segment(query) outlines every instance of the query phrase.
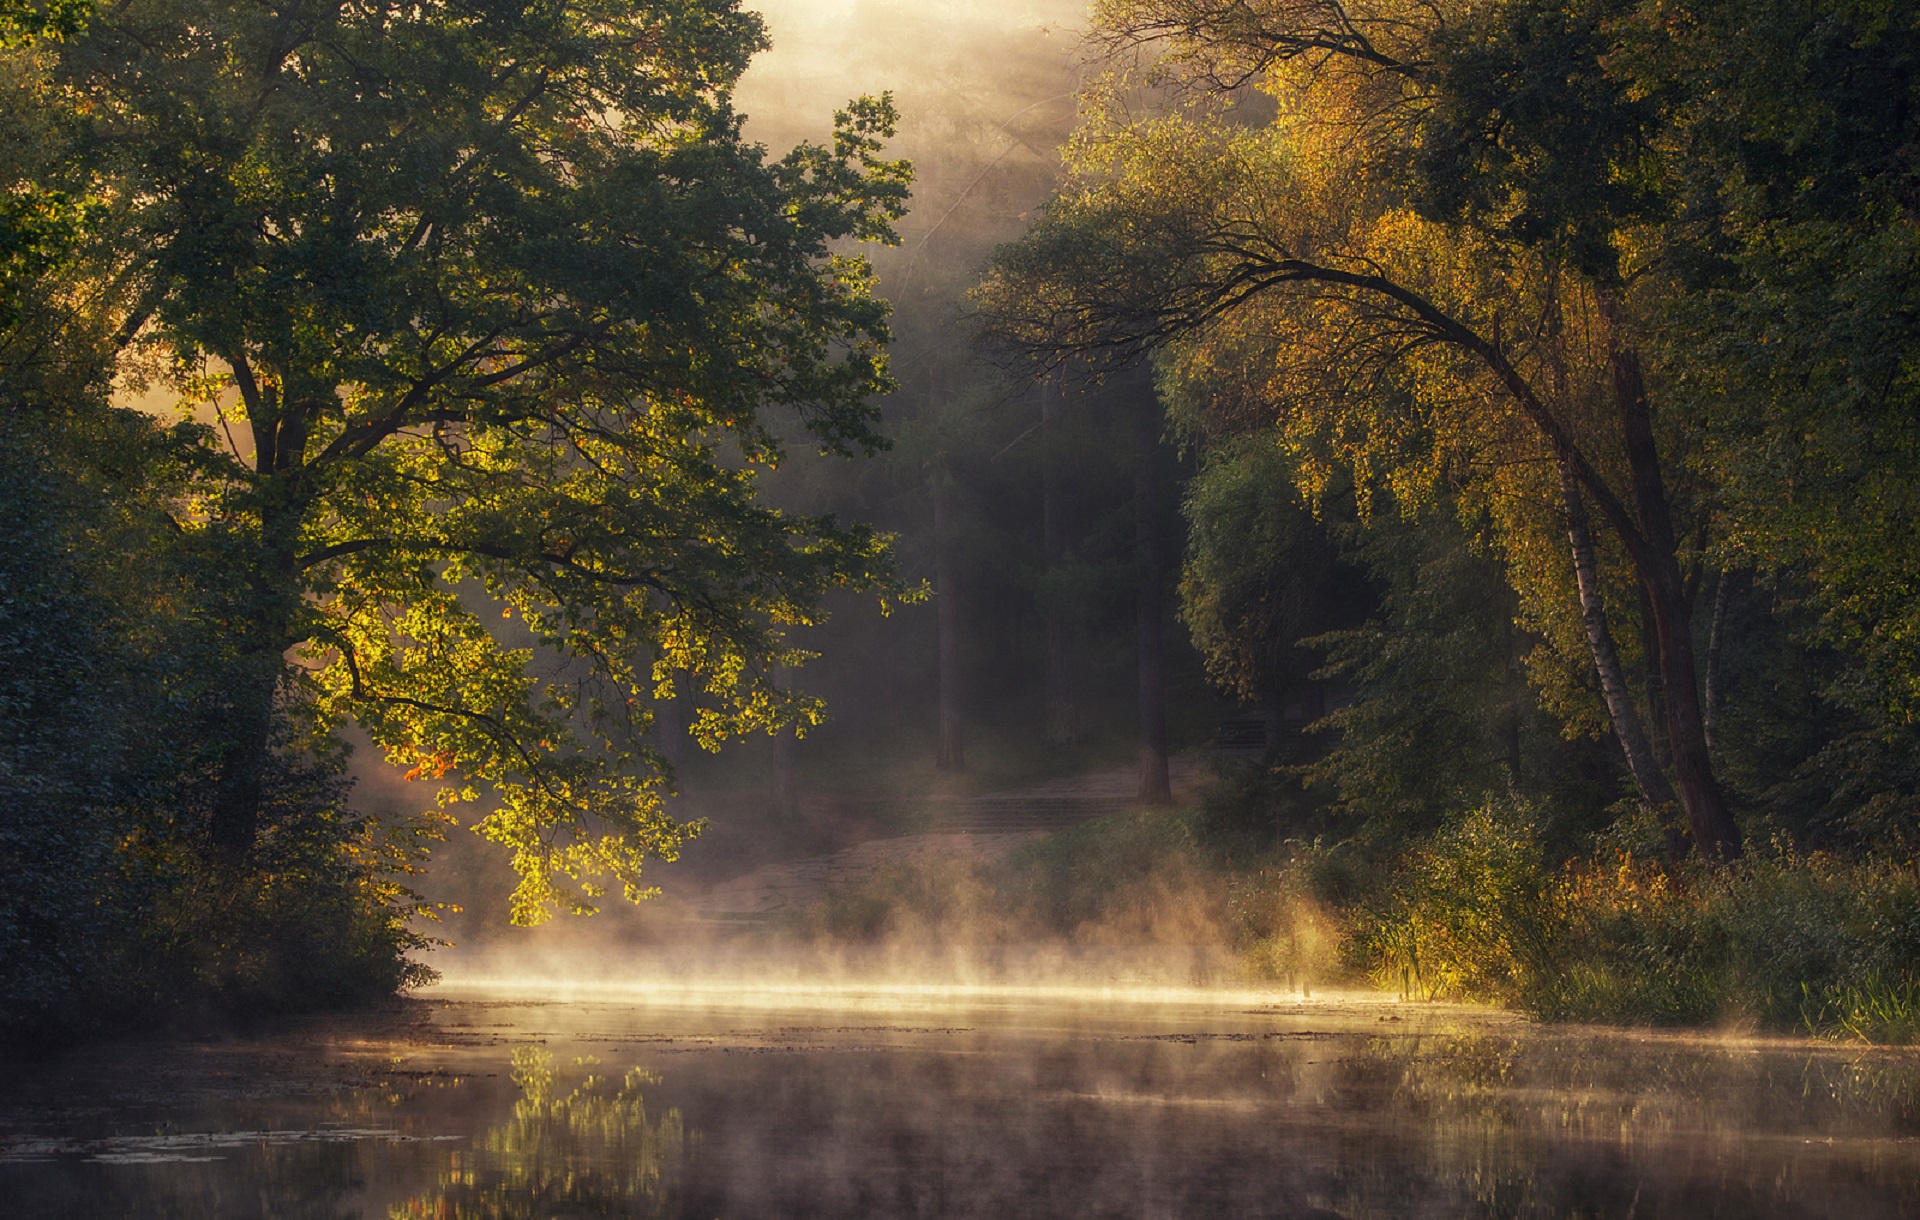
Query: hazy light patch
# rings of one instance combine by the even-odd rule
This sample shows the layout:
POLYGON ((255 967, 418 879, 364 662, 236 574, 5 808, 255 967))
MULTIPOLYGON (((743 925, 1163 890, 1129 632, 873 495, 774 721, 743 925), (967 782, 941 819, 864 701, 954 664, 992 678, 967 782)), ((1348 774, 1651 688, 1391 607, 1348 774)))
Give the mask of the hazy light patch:
POLYGON ((422 994, 453 999, 522 1000, 565 1003, 601 1000, 639 1000, 650 1006, 699 1008, 716 1006, 839 1011, 928 1009, 985 1002, 1199 1007, 1278 1006, 1278 1010, 1301 1010, 1331 1006, 1396 1007, 1404 1003, 1394 994, 1369 990, 1317 991, 1308 996, 1276 988, 1139 985, 1123 983, 793 982, 687 980, 641 976, 617 980, 525 975, 467 975, 439 984, 422 994))
POLYGON ((1032 101, 1027 85, 1019 80, 1018 62, 1040 50, 1063 63, 1079 59, 1086 0, 982 0, 976 3, 912 3, 907 0, 768 0, 747 5, 764 17, 773 47, 755 58, 735 93, 751 134, 779 150, 796 138, 823 135, 833 110, 855 96, 893 91, 902 107, 902 139, 924 158, 928 149, 914 132, 929 123, 950 124, 956 100, 964 95, 972 104, 1003 113, 1032 101))

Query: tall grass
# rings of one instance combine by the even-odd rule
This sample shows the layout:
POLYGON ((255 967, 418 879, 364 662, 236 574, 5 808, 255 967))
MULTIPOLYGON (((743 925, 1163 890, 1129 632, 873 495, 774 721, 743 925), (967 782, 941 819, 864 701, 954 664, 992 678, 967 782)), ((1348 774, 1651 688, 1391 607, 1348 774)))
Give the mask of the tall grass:
POLYGON ((1736 1022, 1879 1042, 1911 1042, 1920 1036, 1920 873, 1913 862, 1803 854, 1778 841, 1755 850, 1735 866, 1670 868, 1622 852, 1600 854, 1550 867, 1537 848, 1532 810, 1513 798, 1501 797, 1460 818, 1407 857, 1389 890, 1348 918, 1376 980, 1412 995, 1486 1000, 1518 1007, 1544 1019, 1666 1025, 1736 1022))

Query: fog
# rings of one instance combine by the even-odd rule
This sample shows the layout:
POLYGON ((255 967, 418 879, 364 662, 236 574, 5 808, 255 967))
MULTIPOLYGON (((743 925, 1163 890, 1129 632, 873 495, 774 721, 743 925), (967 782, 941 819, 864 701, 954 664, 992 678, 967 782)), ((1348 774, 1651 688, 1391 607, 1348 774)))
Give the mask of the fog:
POLYGON ((409 1014, 226 1044, 109 1049, 77 1071, 21 1070, 2 1118, 36 1136, 0 1146, 0 1183, 24 1215, 90 1217, 106 1215, 488 1217, 517 1215, 1076 1218, 1315 1220, 1418 1217, 1904 1216, 1920 1176, 1908 1138, 1911 1075, 1899 1061, 1826 1047, 1586 1030, 1539 1031, 1498 1013, 1385 1002, 1269 1004, 1239 992, 820 991, 703 989, 436 1001, 409 1014))
MULTIPOLYGON (((779 0, 760 5, 773 46, 755 60, 735 95, 750 136, 777 156, 797 142, 827 138, 833 112, 855 96, 891 93, 901 118, 887 154, 913 162, 913 200, 894 248, 864 248, 894 309, 892 363, 902 391, 882 405, 895 449, 870 461, 818 459, 796 438, 787 462, 762 478, 766 496, 783 507, 871 521, 894 532, 903 573, 960 606, 961 712, 974 750, 964 770, 936 767, 934 717, 943 678, 933 664, 937 599, 882 615, 870 597, 838 598, 833 620, 798 639, 820 656, 791 680, 827 699, 829 723, 797 742, 744 741, 707 756, 676 735, 687 710, 663 708, 661 746, 678 765, 676 815, 710 821, 681 861, 654 865, 647 879, 665 894, 636 908, 610 897, 598 915, 524 930, 507 926, 503 897, 514 879, 497 852, 454 829, 421 886, 430 899, 459 906, 433 932, 454 943, 429 955, 451 985, 538 981, 541 987, 639 979, 978 986, 1046 981, 1153 987, 1230 984, 1238 975, 1218 881, 1178 851, 1155 860, 1124 901, 1066 914, 1009 898, 1010 889, 1064 888, 1035 831, 996 835, 952 826, 954 803, 1120 777, 1055 824, 1125 813, 1133 787, 1131 595, 1091 589, 1076 630, 1083 733, 1070 746, 1034 751, 1031 719, 1040 695, 1039 667, 1028 662, 1039 593, 1008 552, 1039 541, 1038 469, 1033 464, 1035 391, 983 359, 966 337, 964 298, 996 244, 1015 239, 1052 188, 1088 65, 1081 1, 964 3, 779 0), (835 877, 745 912, 727 906, 757 905, 796 869, 835 877), (958 553, 959 592, 932 589, 941 537, 958 553), (928 489, 945 479, 956 489, 945 535, 933 528, 928 489)), ((1114 402, 1092 395, 1080 419, 1069 488, 1086 532, 1127 508, 1131 477, 1112 463, 1114 402)), ((397 814, 420 799, 422 789, 363 764, 362 798, 397 814)), ((1221 708, 1189 664, 1179 690, 1203 740, 1221 708)), ((1188 802, 1206 780, 1204 759, 1184 760, 1188 802)))

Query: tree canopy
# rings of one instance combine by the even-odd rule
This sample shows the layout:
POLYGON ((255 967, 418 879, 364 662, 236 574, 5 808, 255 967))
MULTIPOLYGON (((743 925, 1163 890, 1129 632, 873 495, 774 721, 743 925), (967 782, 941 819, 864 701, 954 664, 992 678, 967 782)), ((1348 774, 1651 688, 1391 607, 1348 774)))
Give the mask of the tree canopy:
POLYGON ((1230 433, 1250 419, 1274 422, 1309 493, 1340 469, 1414 507, 1450 484, 1465 511, 1490 514, 1526 619, 1564 654, 1578 652, 1647 805, 1685 807, 1692 840, 1716 857, 1739 850, 1706 739, 1694 595, 1718 565, 1804 562, 1835 627, 1890 670, 1905 611, 1874 572, 1900 568, 1890 537, 1912 520, 1899 493, 1870 494, 1864 533, 1812 519, 1909 470, 1894 417, 1878 413, 1912 347, 1887 256, 1913 233, 1900 151, 1912 136, 1903 63, 1912 22, 1895 11, 1803 2, 1767 6, 1507 3, 1484 5, 1113 0, 1098 9, 1103 40, 1121 58, 1074 140, 1070 182, 1022 241, 1003 250, 977 296, 993 331, 1041 359, 1154 352, 1168 390, 1230 433), (1781 108, 1793 80, 1810 91, 1804 114, 1781 108), (1800 505, 1782 513, 1781 474, 1800 505), (1801 317, 1803 342, 1774 331, 1801 317), (1733 384, 1774 406, 1733 401, 1733 384), (1142 85, 1159 89, 1160 104, 1139 106, 1142 85))
POLYGON ((260 847, 263 768, 292 709, 324 739, 349 720, 415 778, 442 781, 441 799, 491 802, 477 829, 510 849, 521 876, 516 918, 588 906, 603 873, 636 895, 643 857, 671 854, 686 830, 661 812, 662 765, 647 741, 652 702, 692 675, 706 699, 698 733, 709 742, 818 711, 770 680, 776 662, 798 660, 781 629, 813 619, 830 587, 891 587, 885 541, 860 526, 783 514, 755 500, 755 470, 782 457, 767 412, 793 412, 822 451, 849 455, 881 446, 868 396, 885 389, 886 309, 851 242, 887 242, 906 199, 908 168, 880 155, 894 117, 886 99, 851 102, 828 140, 774 158, 744 137, 729 91, 766 35, 733 0, 589 3, 322 4, 144 1, 103 9, 8 54, 15 86, 31 92, 61 142, 23 181, 89 209, 65 292, 112 349, 97 374, 175 394, 186 416, 174 433, 195 478, 171 510, 176 527, 219 553, 234 585, 214 609, 233 667, 222 693, 206 841, 238 862, 260 847))

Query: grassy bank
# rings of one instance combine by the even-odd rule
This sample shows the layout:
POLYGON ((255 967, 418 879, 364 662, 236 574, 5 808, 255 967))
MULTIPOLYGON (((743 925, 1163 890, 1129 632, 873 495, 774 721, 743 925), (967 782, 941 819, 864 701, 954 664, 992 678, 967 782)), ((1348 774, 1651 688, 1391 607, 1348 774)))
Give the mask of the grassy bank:
POLYGON ((1656 1025, 1743 1024, 1884 1042, 1911 1042, 1920 1036, 1920 873, 1912 860, 1799 853, 1782 840, 1757 845, 1732 867, 1664 866, 1610 840, 1559 866, 1548 864, 1536 841, 1534 813, 1519 801, 1494 800, 1458 819, 1405 856, 1388 883, 1347 914, 1354 954, 1380 981, 1420 996, 1482 999, 1515 1006, 1544 1019, 1656 1025))
POLYGON ((993 946, 1049 939, 1079 946, 1177 944, 1218 946, 1241 979, 1295 986, 1374 984, 1416 999, 1469 1000, 1515 1008, 1545 1020, 1669 1026, 1735 1026, 1891 1043, 1920 1041, 1920 871, 1912 861, 1797 853, 1782 842, 1757 846, 1736 866, 1667 868, 1633 849, 1624 830, 1596 841, 1586 853, 1555 863, 1540 844, 1534 810, 1502 797, 1458 817, 1418 842, 1388 851, 1320 841, 1283 843, 1248 862, 1244 841, 1225 849, 1203 811, 1142 811, 1098 821, 1034 842, 997 861, 943 855, 896 864, 862 887, 840 892, 784 925, 781 932, 823 942, 993 946))

